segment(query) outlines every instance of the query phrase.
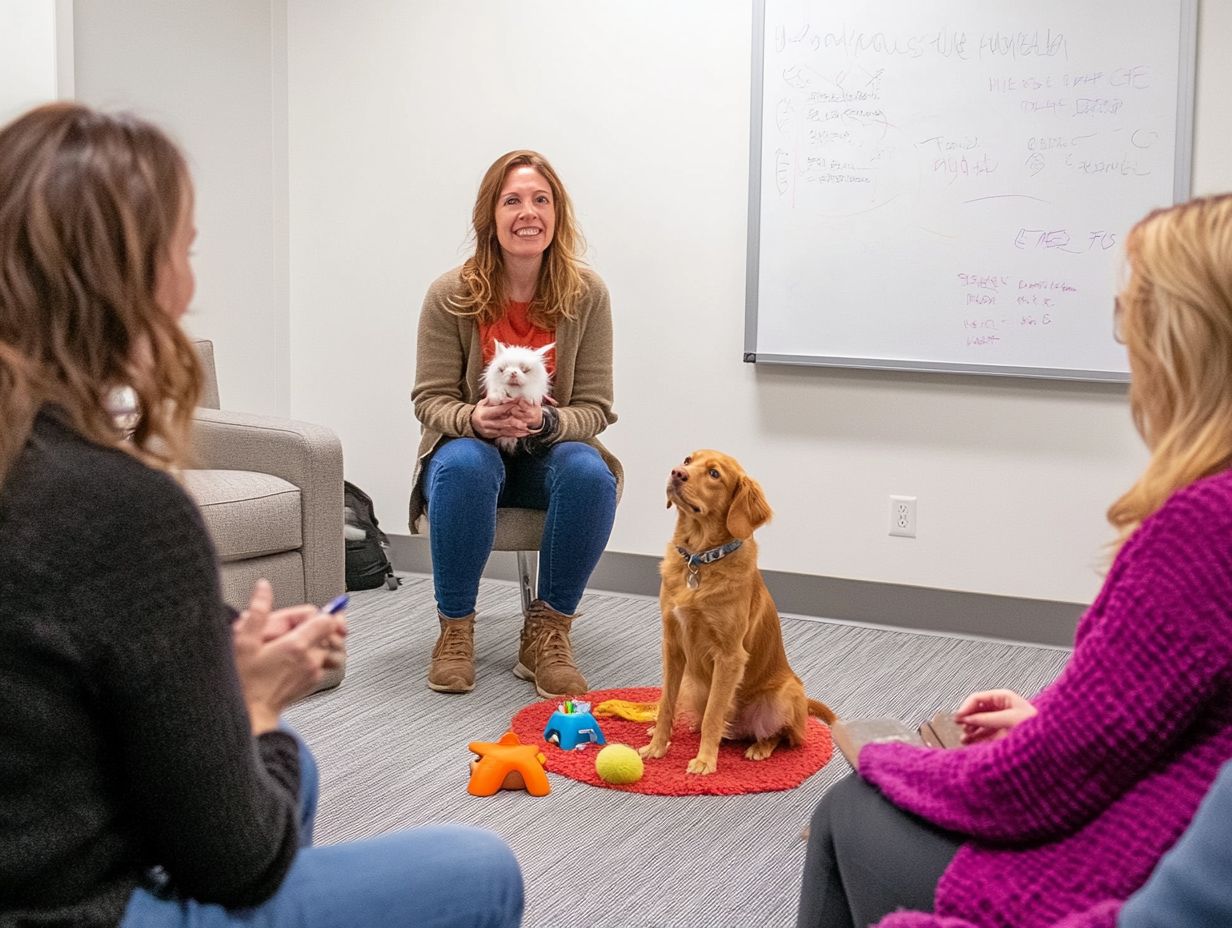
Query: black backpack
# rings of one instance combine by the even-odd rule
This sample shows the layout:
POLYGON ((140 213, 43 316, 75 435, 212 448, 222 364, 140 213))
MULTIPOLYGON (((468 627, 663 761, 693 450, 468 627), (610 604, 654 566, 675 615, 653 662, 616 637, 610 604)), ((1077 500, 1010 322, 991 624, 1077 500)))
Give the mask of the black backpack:
POLYGON ((346 590, 351 591, 373 589, 383 585, 392 590, 397 589, 400 581, 396 576, 387 555, 388 541, 384 532, 380 530, 370 497, 353 484, 344 481, 345 553, 345 570, 346 590))

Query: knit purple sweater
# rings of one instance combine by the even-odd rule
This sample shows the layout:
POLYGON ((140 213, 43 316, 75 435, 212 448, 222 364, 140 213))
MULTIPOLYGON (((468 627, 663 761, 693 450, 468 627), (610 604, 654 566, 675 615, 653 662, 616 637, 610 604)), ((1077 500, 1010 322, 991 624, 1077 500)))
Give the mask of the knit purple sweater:
POLYGON ((1123 545, 1099 594, 1079 624, 1073 653, 1061 676, 1032 700, 1039 712, 1001 740, 955 750, 928 749, 899 743, 868 744, 859 755, 860 773, 894 803, 942 827, 969 836, 938 883, 935 914, 899 912, 882 919, 878 928, 1112 928, 1123 900, 1144 883, 1155 864, 1185 829, 1223 762, 1232 757, 1232 471, 1225 471, 1180 490, 1123 545))

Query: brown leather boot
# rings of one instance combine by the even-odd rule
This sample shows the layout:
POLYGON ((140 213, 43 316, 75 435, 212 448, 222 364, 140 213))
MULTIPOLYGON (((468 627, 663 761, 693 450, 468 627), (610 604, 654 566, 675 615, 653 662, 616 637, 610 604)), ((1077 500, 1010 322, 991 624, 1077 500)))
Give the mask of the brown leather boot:
POLYGON ((428 686, 434 691, 446 693, 463 693, 471 691, 474 686, 474 648, 473 637, 475 617, 473 613, 460 619, 448 619, 438 615, 441 631, 433 650, 428 677, 428 686))
POLYGON ((545 698, 582 694, 588 690, 587 682, 574 663, 569 636, 571 625, 576 616, 566 616, 555 611, 542 600, 534 600, 526 613, 522 631, 518 662, 514 669, 515 676, 533 682, 539 695, 545 698))

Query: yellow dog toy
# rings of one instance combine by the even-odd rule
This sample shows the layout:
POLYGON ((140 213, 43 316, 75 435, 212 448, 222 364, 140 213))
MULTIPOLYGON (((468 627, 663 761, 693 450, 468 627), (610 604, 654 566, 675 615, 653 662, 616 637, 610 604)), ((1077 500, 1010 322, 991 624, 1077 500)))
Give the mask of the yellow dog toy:
POLYGON ((657 717, 658 702, 639 702, 617 699, 609 699, 598 704, 593 710, 593 714, 597 717, 615 717, 637 722, 654 722, 657 717))

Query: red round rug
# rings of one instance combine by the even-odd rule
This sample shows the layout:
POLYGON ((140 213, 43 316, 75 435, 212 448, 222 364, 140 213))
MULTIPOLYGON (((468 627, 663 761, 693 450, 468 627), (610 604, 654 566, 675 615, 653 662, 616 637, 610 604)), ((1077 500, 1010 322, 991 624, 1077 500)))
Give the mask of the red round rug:
MULTIPOLYGON (((602 780, 593 768, 598 747, 566 751, 542 739, 543 731, 560 701, 551 700, 532 703, 516 713, 510 726, 524 744, 538 744, 546 757, 546 770, 592 785, 629 792, 657 795, 726 795, 787 790, 797 786, 828 763, 834 750, 829 727, 811 716, 808 721, 808 737, 804 745, 793 748, 779 746, 768 760, 752 761, 743 756, 748 743, 721 741, 717 772, 706 776, 688 775, 685 770, 689 760, 697 754, 699 734, 677 725, 667 757, 645 761, 645 773, 637 783, 615 786, 602 780)), ((625 744, 636 749, 649 743, 648 723, 615 718, 597 717, 607 744, 625 744)), ((592 691, 584 697, 594 707, 609 699, 645 702, 658 701, 660 689, 652 687, 592 691)))

